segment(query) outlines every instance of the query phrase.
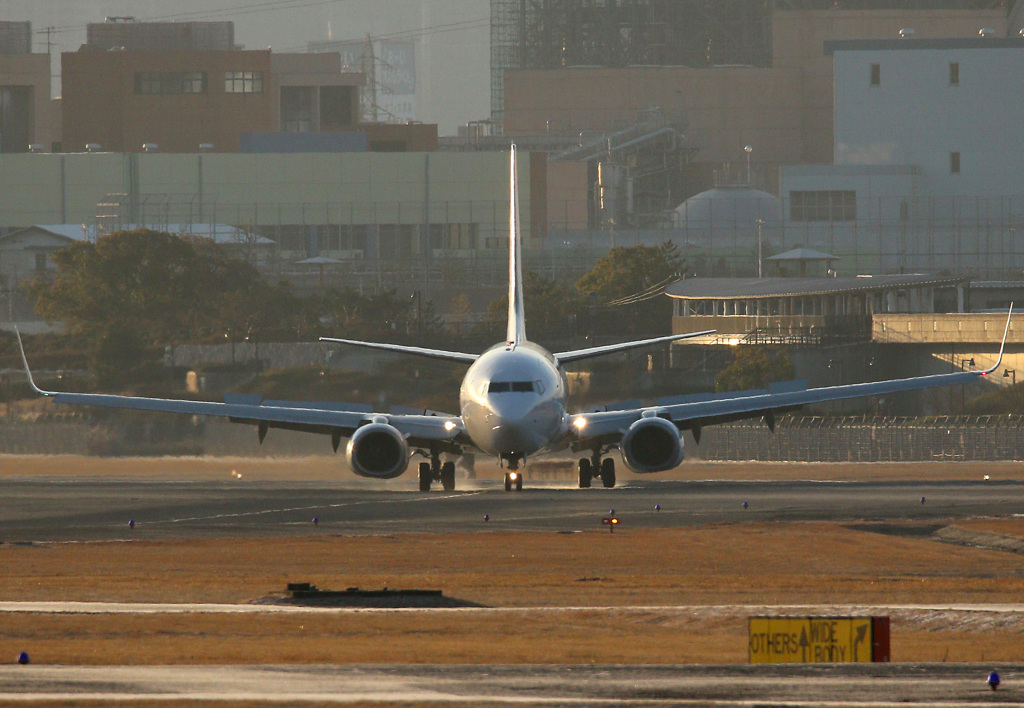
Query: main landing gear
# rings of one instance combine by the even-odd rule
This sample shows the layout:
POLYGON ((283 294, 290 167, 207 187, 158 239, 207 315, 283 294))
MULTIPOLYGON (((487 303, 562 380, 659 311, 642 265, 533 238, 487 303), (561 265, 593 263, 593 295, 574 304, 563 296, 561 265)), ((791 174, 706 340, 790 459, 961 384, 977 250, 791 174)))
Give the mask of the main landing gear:
POLYGON ((453 491, 455 487, 455 463, 451 461, 441 463, 439 451, 432 449, 430 462, 420 462, 419 467, 419 491, 424 492, 429 492, 433 481, 441 481, 444 491, 453 491))
POLYGON ((600 478, 605 488, 612 488, 616 485, 615 463, 613 458, 609 457, 601 458, 602 450, 595 449, 591 458, 581 458, 578 463, 579 477, 579 488, 590 488, 592 479, 596 477, 600 478))

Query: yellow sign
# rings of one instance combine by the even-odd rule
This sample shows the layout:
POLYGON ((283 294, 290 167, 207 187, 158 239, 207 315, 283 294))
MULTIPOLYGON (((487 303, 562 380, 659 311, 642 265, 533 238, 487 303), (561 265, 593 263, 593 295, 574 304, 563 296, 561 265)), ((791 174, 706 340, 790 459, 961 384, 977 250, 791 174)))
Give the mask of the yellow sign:
POLYGON ((807 663, 872 662, 872 617, 749 617, 749 651, 750 663, 807 663))

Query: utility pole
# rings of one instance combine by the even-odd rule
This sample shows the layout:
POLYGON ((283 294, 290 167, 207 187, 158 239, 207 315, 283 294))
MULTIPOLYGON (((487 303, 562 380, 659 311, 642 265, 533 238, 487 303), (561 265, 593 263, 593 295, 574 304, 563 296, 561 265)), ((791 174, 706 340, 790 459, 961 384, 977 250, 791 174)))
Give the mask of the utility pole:
POLYGON ((379 119, 379 111, 377 94, 378 88, 376 77, 376 59, 374 51, 373 40, 371 35, 368 32, 364 41, 363 51, 361 57, 361 66, 367 82, 366 88, 369 93, 368 109, 369 117, 373 123, 377 123, 379 119))

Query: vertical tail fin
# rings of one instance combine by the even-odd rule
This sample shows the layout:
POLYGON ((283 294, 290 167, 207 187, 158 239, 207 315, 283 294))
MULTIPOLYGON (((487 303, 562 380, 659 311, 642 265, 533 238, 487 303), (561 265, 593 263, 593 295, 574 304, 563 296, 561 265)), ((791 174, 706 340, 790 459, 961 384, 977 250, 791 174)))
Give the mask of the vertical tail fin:
POLYGON ((506 341, 510 345, 514 346, 526 341, 522 277, 522 253, 519 217, 519 204, 517 184, 516 147, 512 144, 510 156, 510 216, 509 239, 509 304, 506 341))

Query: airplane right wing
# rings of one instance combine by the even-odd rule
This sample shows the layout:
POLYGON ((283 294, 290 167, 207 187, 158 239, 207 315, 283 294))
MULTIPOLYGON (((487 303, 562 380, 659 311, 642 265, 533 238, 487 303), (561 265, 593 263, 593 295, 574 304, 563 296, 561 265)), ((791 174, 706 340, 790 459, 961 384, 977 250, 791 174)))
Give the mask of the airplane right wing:
POLYGON ((355 430, 368 423, 383 419, 398 430, 412 445, 435 443, 450 443, 450 447, 463 447, 468 440, 461 417, 427 412, 420 414, 393 414, 375 413, 364 410, 339 410, 334 407, 316 403, 277 401, 263 402, 260 396, 233 395, 225 402, 216 402, 101 394, 60 392, 43 390, 34 382, 19 334, 18 339, 23 363, 30 386, 38 394, 52 399, 57 403, 98 407, 212 416, 226 418, 232 422, 257 425, 261 442, 268 428, 278 428, 330 435, 336 450, 342 437, 350 437, 355 430))

